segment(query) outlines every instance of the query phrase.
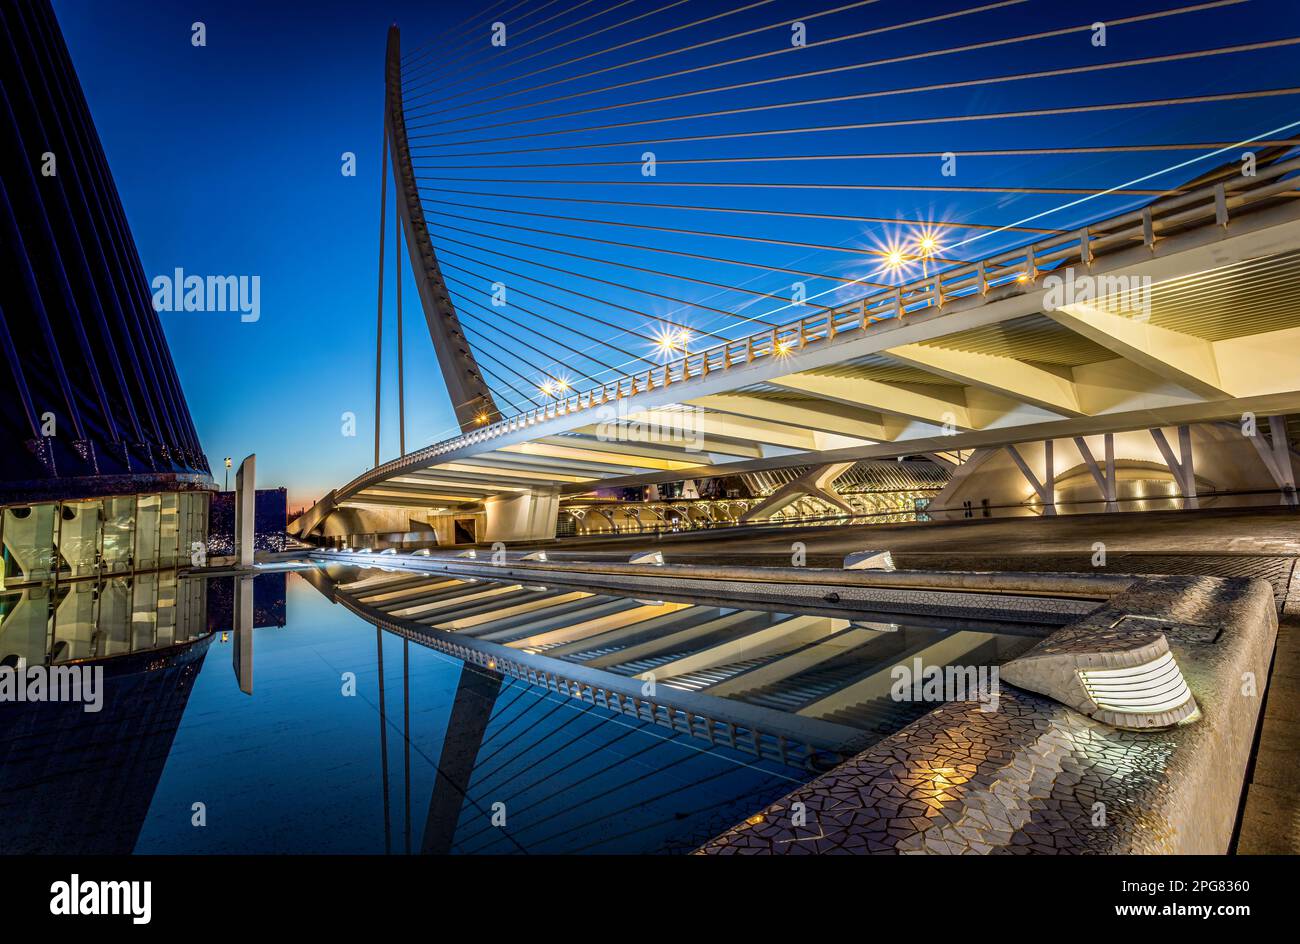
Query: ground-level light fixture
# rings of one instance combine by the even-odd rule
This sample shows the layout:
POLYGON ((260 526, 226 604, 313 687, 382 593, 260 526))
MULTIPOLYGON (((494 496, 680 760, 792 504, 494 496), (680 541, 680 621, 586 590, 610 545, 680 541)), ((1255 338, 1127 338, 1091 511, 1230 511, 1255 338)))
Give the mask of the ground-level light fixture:
POLYGON ((843 559, 843 568, 853 570, 873 570, 894 571, 895 567, 891 553, 887 550, 873 549, 850 553, 843 559))
POLYGON ((1145 619, 1130 616, 1121 619, 1111 629, 1125 629, 1121 635, 1086 627, 1062 630, 1001 668, 1001 678, 1021 688, 1052 698, 1098 721, 1119 728, 1134 730, 1162 729, 1193 720, 1200 710, 1163 633, 1146 627, 1132 628, 1134 623, 1147 624, 1145 619))

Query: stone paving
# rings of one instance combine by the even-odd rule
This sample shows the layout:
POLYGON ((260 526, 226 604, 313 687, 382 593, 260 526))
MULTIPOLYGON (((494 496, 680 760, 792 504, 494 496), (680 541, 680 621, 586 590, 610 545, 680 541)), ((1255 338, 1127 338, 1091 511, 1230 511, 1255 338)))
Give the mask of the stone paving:
POLYGON ((1257 749, 1248 778, 1248 784, 1236 848, 1237 854, 1300 854, 1300 790, 1295 775, 1300 766, 1300 572, 1292 576, 1289 592, 1282 608, 1278 638, 1257 749))
POLYGON ((1168 826, 1147 812, 1167 781, 1157 761, 1170 746, 1116 731, 1040 697, 1020 692, 1007 692, 998 711, 979 718, 968 706, 954 703, 935 710, 877 748, 855 758, 829 778, 794 793, 702 848, 710 854, 796 853, 951 854, 1101 853, 1115 851, 1112 818, 1123 818, 1140 842, 1133 852, 1169 852, 1168 826), (805 825, 795 826, 796 803, 804 803, 805 825), (1094 806, 1106 803, 1104 819, 1094 806))

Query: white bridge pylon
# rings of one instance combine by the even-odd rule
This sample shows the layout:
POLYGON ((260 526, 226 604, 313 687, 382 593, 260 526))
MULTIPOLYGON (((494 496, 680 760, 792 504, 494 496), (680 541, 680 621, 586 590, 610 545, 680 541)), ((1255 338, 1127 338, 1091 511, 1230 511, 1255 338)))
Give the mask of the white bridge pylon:
POLYGON ((536 527, 537 512, 506 500, 541 495, 553 523, 556 500, 601 488, 651 484, 790 466, 815 466, 1099 434, 1300 412, 1300 158, 1261 165, 1255 177, 1233 176, 1087 228, 924 279, 760 334, 728 342, 454 437, 379 466, 331 493, 295 523, 295 533, 312 533, 338 508, 408 509, 413 516, 492 500, 536 527))

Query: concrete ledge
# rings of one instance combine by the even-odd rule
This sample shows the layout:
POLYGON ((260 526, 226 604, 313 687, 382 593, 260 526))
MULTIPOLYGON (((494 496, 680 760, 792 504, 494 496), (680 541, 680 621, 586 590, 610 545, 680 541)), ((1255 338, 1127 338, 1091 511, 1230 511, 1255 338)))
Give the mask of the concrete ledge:
POLYGON ((1200 706, 1201 719, 1171 729, 1147 732, 1117 730, 1046 698, 1003 686, 996 711, 984 711, 978 702, 950 702, 707 843, 699 852, 706 854, 846 853, 1108 853, 1224 853, 1228 852, 1277 629, 1276 607, 1267 582, 1210 578, 1158 577, 1143 580, 1060 632, 1064 634, 1111 633, 1118 624, 1158 623, 1200 706))
MULTIPOLYGON (((505 564, 494 566, 489 563, 489 554, 480 555, 477 562, 463 557, 437 554, 406 560, 401 566, 440 572, 488 566, 493 570, 485 572, 466 571, 482 577, 492 573, 518 577, 526 571, 535 580, 539 574, 626 577, 645 576, 703 583, 719 580, 743 580, 754 583, 810 582, 814 574, 818 583, 889 588, 935 588, 976 592, 1012 592, 1027 595, 1076 596, 1100 601, 1128 589, 1139 577, 1106 573, 1038 573, 959 571, 878 571, 799 567, 765 567, 667 563, 659 565, 598 561, 571 561, 567 560, 527 561, 521 553, 507 554, 505 564)), ((310 556, 319 561, 373 565, 373 558, 353 552, 317 551, 310 556)))

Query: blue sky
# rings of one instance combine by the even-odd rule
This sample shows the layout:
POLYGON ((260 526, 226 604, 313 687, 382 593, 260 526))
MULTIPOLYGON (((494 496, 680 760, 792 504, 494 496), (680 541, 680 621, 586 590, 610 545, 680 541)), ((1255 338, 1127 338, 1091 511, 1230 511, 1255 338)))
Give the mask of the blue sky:
MULTIPOLYGON (((406 51, 441 35, 436 55, 408 52, 407 114, 422 193, 452 294, 503 408, 524 407, 546 377, 608 379, 612 367, 655 358, 647 338, 673 323, 699 335, 741 336, 764 321, 789 320, 792 282, 804 281, 808 293, 844 301, 867 290, 818 276, 882 280, 874 249, 919 233, 911 223, 868 223, 861 217, 934 221, 948 255, 966 260, 1031 237, 956 227, 962 221, 1000 227, 1052 210, 1032 226, 1069 228, 1140 204, 1143 195, 1115 195, 1057 211, 1078 196, 939 190, 789 189, 770 185, 1107 188, 1198 156, 1196 151, 958 157, 956 178, 941 176, 939 151, 1238 141, 1300 119, 1296 96, 969 121, 990 113, 1218 94, 1300 85, 1295 46, 1017 81, 985 79, 1300 37, 1300 4, 1258 0, 1129 24, 1117 19, 1193 4, 1171 0, 1101 0, 1082 5, 1030 0, 996 4, 875 2, 820 16, 845 2, 770 0, 738 13, 739 3, 613 2, 492 4, 474 27, 458 27, 474 7, 426 2, 192 3, 131 4, 56 0, 55 5, 148 273, 260 275, 261 320, 247 325, 229 313, 164 313, 163 322, 198 430, 219 479, 222 457, 258 453, 261 485, 286 485, 296 506, 366 469, 372 460, 377 206, 385 29, 397 21, 406 51), (684 160, 915 152, 918 158, 673 164, 684 160), (1063 35, 940 55, 924 53, 1059 29, 1063 35), (506 282, 512 303, 502 311, 482 306, 492 281, 506 282), (710 206, 851 219, 717 213, 685 208, 710 206), (505 48, 490 46, 490 22, 499 15, 508 25, 505 48), (790 47, 790 20, 806 19, 808 47, 790 47), (864 123, 878 127, 776 134, 764 132, 864 123), (719 232, 753 239, 723 239, 643 227, 719 232), (357 154, 357 177, 339 173, 344 151, 357 154), (206 23, 207 46, 191 46, 191 23, 206 23), (340 434, 345 410, 357 414, 357 436, 340 434), (646 150, 660 161, 655 178, 640 173, 646 150), (1096 21, 1109 23, 1104 48, 1091 42, 1096 21), (808 278, 764 271, 764 265, 815 273, 808 278)), ((455 424, 409 276, 405 284, 408 449, 450 434, 455 424)), ((397 455, 395 378, 385 387, 384 458, 397 455)), ((1218 162, 1178 170, 1141 186, 1174 186, 1218 162)))

